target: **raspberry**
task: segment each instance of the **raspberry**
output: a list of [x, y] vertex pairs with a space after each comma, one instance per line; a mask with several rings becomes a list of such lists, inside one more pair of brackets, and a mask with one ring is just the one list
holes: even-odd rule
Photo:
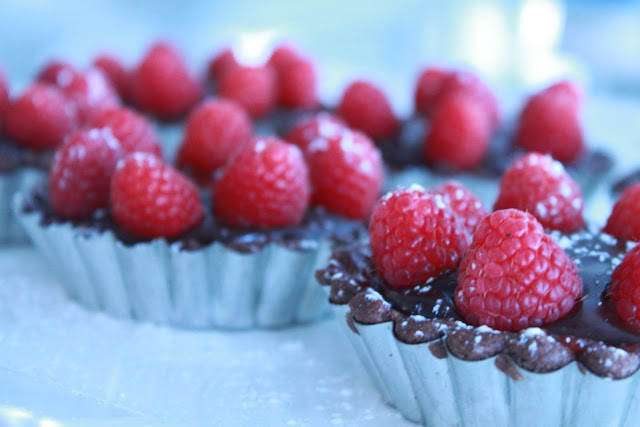
[[579, 114], [580, 98], [577, 89], [567, 83], [554, 85], [534, 95], [527, 101], [521, 114], [515, 136], [516, 145], [528, 151], [536, 151], [550, 154], [556, 159], [564, 163], [570, 162], [578, 158], [584, 150], [584, 143]]
[[214, 57], [211, 61], [209, 65], [209, 77], [214, 80], [217, 80], [223, 71], [227, 69], [238, 65], [238, 63], [234, 56], [233, 51], [229, 48], [225, 48]]
[[476, 75], [469, 71], [456, 71], [448, 74], [443, 81], [438, 95], [436, 100], [436, 104], [440, 104], [450, 97], [457, 96], [472, 98], [478, 102], [488, 117], [491, 129], [495, 127], [500, 123], [498, 104], [496, 99], [490, 88]]
[[297, 59], [286, 63], [277, 69], [278, 80], [279, 102], [283, 107], [292, 108], [309, 109], [317, 105], [316, 88], [316, 74], [314, 65], [310, 61], [303, 59]]
[[447, 182], [438, 188], [431, 191], [442, 195], [446, 204], [450, 206], [453, 211], [458, 214], [468, 231], [472, 234], [479, 223], [487, 214], [482, 202], [460, 183], [454, 182]]
[[251, 139], [251, 122], [246, 112], [233, 102], [225, 100], [209, 100], [194, 109], [189, 116], [185, 128], [184, 137], [178, 153], [178, 163], [181, 167], [190, 169], [201, 182], [205, 183], [211, 180], [214, 171], [223, 165], [234, 152], [242, 148]]
[[413, 187], [408, 189], [400, 189], [386, 195], [374, 207], [369, 226], [373, 262], [378, 272], [389, 285], [399, 287], [409, 287], [423, 284], [430, 279], [456, 267], [462, 255], [467, 249], [471, 238], [459, 218], [445, 202], [441, 195], [430, 193], [419, 187]]
[[640, 246], [636, 246], [624, 256], [623, 260], [614, 270], [612, 274], [612, 281], [609, 290], [609, 298], [615, 301], [615, 306], [618, 316], [629, 324], [634, 329], [640, 329], [640, 276], [638, 273], [640, 270]]
[[285, 136], [285, 140], [298, 146], [304, 152], [309, 144], [314, 140], [318, 138], [330, 138], [335, 136], [342, 132], [346, 125], [340, 118], [328, 113], [322, 112], [310, 118], [301, 121]]
[[275, 48], [270, 57], [267, 64], [272, 67], [279, 71], [282, 67], [293, 61], [300, 59], [300, 57], [296, 49], [289, 45], [285, 44], [282, 44]]
[[150, 239], [162, 237], [173, 238], [197, 226], [203, 219], [204, 213], [197, 189], [186, 177], [156, 157], [145, 153], [133, 153], [121, 160], [118, 164], [111, 182], [111, 208], [113, 217], [117, 224], [129, 233], [140, 238]]
[[232, 157], [223, 170], [213, 189], [213, 205], [215, 214], [224, 222], [233, 226], [281, 227], [298, 224], [302, 219], [309, 203], [310, 191], [307, 168], [300, 150], [296, 147], [274, 138], [258, 138], [253, 140], [241, 151]]
[[603, 232], [607, 233], [620, 239], [628, 240], [637, 242], [640, 241], [640, 183], [637, 183], [625, 189], [618, 200], [615, 204], [604, 228]]
[[93, 67], [101, 70], [107, 79], [122, 99], [128, 99], [128, 92], [129, 76], [127, 71], [117, 57], [109, 54], [102, 54], [95, 58], [93, 63]]
[[398, 129], [398, 122], [384, 93], [378, 88], [369, 82], [363, 81], [355, 81], [346, 89], [339, 104], [338, 109], [339, 115], [346, 121], [349, 126], [364, 132], [370, 137], [375, 140], [390, 137]]
[[491, 130], [487, 115], [479, 103], [474, 99], [469, 97], [453, 96], [442, 101], [437, 107], [432, 116], [429, 133], [427, 135], [425, 145], [425, 158], [427, 162], [436, 166], [454, 170], [468, 170], [473, 168], [481, 162], [487, 153], [489, 146]]
[[2, 68], [0, 68], [0, 134], [2, 134], [4, 118], [9, 105], [8, 85], [3, 72]]
[[136, 69], [132, 72], [129, 85], [130, 93], [133, 103], [139, 108], [166, 120], [176, 119], [187, 113], [190, 108], [196, 104], [202, 95], [202, 88], [199, 82], [191, 76], [178, 52], [167, 44], [159, 43], [151, 48]]
[[61, 144], [65, 136], [77, 127], [75, 106], [59, 88], [41, 83], [34, 83], [24, 92], [20, 98], [12, 100], [6, 112], [5, 133], [10, 139], [23, 146], [35, 149], [51, 149]]
[[102, 72], [98, 68], [93, 68], [82, 74], [76, 74], [69, 84], [63, 88], [64, 91], [71, 100], [75, 102], [78, 113], [78, 119], [80, 123], [85, 124], [89, 123], [93, 120], [105, 110], [120, 105], [119, 99], [113, 88]]
[[43, 83], [56, 86], [63, 88], [69, 85], [74, 78], [78, 73], [74, 66], [64, 61], [58, 60], [52, 60], [40, 71], [36, 78], [37, 81]]
[[577, 231], [586, 225], [582, 215], [583, 209], [583, 201], [579, 185], [565, 172], [563, 165], [549, 156], [538, 153], [530, 153], [519, 158], [505, 171], [500, 186], [500, 192], [494, 206], [494, 210], [514, 208], [529, 212], [535, 216], [544, 227], [569, 232]]
[[576, 267], [564, 251], [550, 236], [545, 234], [541, 224], [530, 214], [514, 209], [495, 211], [485, 217], [477, 227], [470, 247], [460, 263], [458, 281], [454, 294], [454, 300], [461, 315], [469, 323], [475, 325], [486, 325], [494, 329], [515, 331], [552, 322], [568, 314], [582, 293], [582, 283]]
[[416, 87], [414, 100], [416, 112], [429, 116], [434, 108], [444, 80], [449, 76], [449, 72], [446, 71], [439, 68], [426, 68], [420, 75]]
[[276, 103], [277, 93], [277, 84], [275, 71], [269, 67], [251, 67], [238, 65], [227, 69], [220, 75], [218, 88], [220, 96], [233, 100], [243, 107], [251, 117], [256, 118], [263, 116], [273, 109]]
[[65, 219], [80, 219], [88, 217], [97, 209], [107, 207], [109, 200], [109, 193], [110, 181], [118, 161], [123, 153], [119, 143], [113, 136], [109, 129], [93, 129], [88, 131], [79, 131], [72, 134], [66, 143], [57, 150], [52, 163], [49, 176], [49, 186], [50, 202], [56, 214]]
[[116, 107], [103, 111], [94, 121], [92, 125], [97, 128], [109, 127], [115, 138], [119, 140], [124, 153], [145, 152], [156, 156], [162, 159], [162, 148], [158, 137], [154, 128], [148, 120], [134, 111], [123, 107]]
[[359, 132], [354, 132], [344, 127], [339, 133], [330, 137], [318, 137], [311, 142], [304, 153], [309, 166], [309, 171], [312, 187], [312, 203], [323, 206], [331, 211], [352, 219], [365, 219], [370, 213], [379, 195], [383, 179], [383, 165], [380, 153], [369, 138]]

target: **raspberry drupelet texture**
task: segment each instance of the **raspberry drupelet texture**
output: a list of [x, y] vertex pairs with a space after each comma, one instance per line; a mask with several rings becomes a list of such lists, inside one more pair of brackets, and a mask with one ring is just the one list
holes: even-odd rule
[[489, 147], [491, 128], [486, 112], [474, 98], [459, 96], [452, 96], [439, 103], [433, 113], [429, 131], [426, 138], [425, 147], [425, 158], [428, 163], [434, 166], [458, 171], [471, 169], [478, 165], [484, 158]]
[[120, 100], [114, 89], [103, 73], [98, 68], [92, 68], [83, 73], [77, 73], [68, 85], [63, 88], [64, 92], [76, 105], [79, 123], [83, 125], [90, 123], [105, 110], [120, 105]]
[[451, 181], [446, 183], [432, 191], [443, 195], [445, 201], [455, 213], [459, 215], [471, 235], [479, 223], [487, 214], [482, 202], [465, 187], [459, 183]]
[[481, 107], [489, 119], [490, 129], [496, 128], [500, 121], [500, 114], [497, 100], [491, 89], [475, 74], [468, 70], [452, 71], [443, 80], [436, 101], [436, 105], [443, 103], [447, 98], [460, 96], [469, 99], [474, 99]]
[[370, 82], [360, 80], [352, 83], [346, 89], [338, 106], [338, 113], [347, 123], [352, 128], [362, 131], [371, 138], [375, 140], [383, 139], [392, 135], [398, 129], [398, 121], [385, 94], [380, 89]]
[[415, 109], [416, 112], [429, 116], [432, 112], [436, 105], [437, 100], [444, 81], [448, 77], [449, 72], [440, 68], [430, 67], [421, 72], [417, 83], [414, 97]]
[[277, 100], [277, 75], [273, 68], [265, 66], [252, 67], [239, 65], [225, 69], [221, 74], [218, 81], [218, 90], [220, 96], [234, 101], [244, 108], [252, 118], [258, 118], [264, 116], [275, 107]]
[[286, 63], [276, 69], [278, 78], [278, 98], [280, 105], [289, 108], [309, 109], [315, 107], [318, 103], [316, 92], [317, 87], [316, 74], [315, 68], [312, 62], [306, 59], [301, 58]]
[[49, 174], [49, 192], [50, 202], [56, 214], [65, 219], [80, 219], [88, 217], [97, 209], [107, 207], [109, 200], [110, 181], [118, 161], [123, 154], [120, 144], [114, 137], [109, 128], [103, 129], [93, 129], [86, 131], [78, 131], [72, 134], [62, 147], [56, 151]]
[[3, 71], [0, 66], [0, 135], [2, 134], [5, 115], [9, 105], [9, 91], [7, 82]]
[[614, 205], [611, 213], [603, 230], [604, 232], [621, 239], [638, 242], [640, 239], [640, 183], [637, 183], [624, 190], [617, 202]]
[[105, 110], [99, 114], [92, 124], [93, 127], [100, 128], [106, 127], [110, 128], [112, 133], [120, 143], [125, 153], [144, 152], [155, 155], [162, 159], [162, 149], [159, 138], [153, 126], [145, 117], [130, 109], [123, 107], [115, 107]]
[[213, 172], [225, 164], [231, 155], [249, 142], [252, 131], [250, 118], [244, 110], [232, 101], [220, 99], [206, 101], [194, 109], [190, 114], [185, 125], [184, 138], [178, 152], [178, 164], [181, 168], [190, 170], [199, 182], [206, 183], [213, 179]]
[[471, 245], [460, 264], [457, 287], [454, 293], [454, 301], [459, 312], [468, 323], [475, 325], [486, 325], [494, 329], [515, 331], [530, 327], [535, 327], [555, 321], [569, 313], [582, 292], [582, 283], [575, 265], [559, 245], [549, 235], [545, 234], [542, 225], [530, 214], [514, 209], [495, 211], [483, 219], [476, 229]]
[[24, 147], [43, 150], [54, 148], [62, 143], [64, 137], [77, 127], [77, 120], [75, 104], [57, 87], [40, 83], [34, 83], [18, 98], [11, 101], [6, 111], [5, 124], [5, 133], [12, 140]]
[[370, 240], [373, 262], [378, 272], [390, 286], [409, 287], [423, 284], [433, 277], [457, 267], [470, 242], [470, 235], [459, 217], [445, 202], [442, 195], [428, 192], [418, 186], [407, 189], [400, 189], [388, 194], [378, 201], [373, 210], [369, 224]]
[[304, 154], [308, 164], [312, 188], [312, 203], [326, 207], [330, 211], [352, 219], [363, 219], [367, 218], [380, 194], [383, 180], [383, 164], [381, 155], [371, 140], [365, 135], [359, 132], [354, 132], [346, 128], [338, 128], [342, 130], [332, 136], [320, 136], [313, 140], [307, 147]]
[[141, 62], [131, 74], [129, 87], [132, 101], [139, 109], [149, 112], [164, 120], [171, 120], [179, 118], [188, 112], [188, 110], [198, 102], [202, 95], [201, 83], [191, 76], [179, 53], [170, 45], [163, 43], [157, 43], [150, 50]]
[[93, 62], [93, 67], [100, 69], [121, 98], [125, 100], [129, 98], [128, 92], [129, 76], [127, 71], [120, 60], [115, 56], [111, 54], [101, 54], [95, 58]]
[[132, 153], [118, 163], [111, 182], [111, 212], [116, 223], [133, 236], [145, 239], [165, 237], [170, 238], [175, 237], [197, 226], [203, 220], [204, 212], [196, 186], [177, 171], [154, 156], [144, 153]]
[[298, 224], [302, 220], [309, 203], [310, 193], [308, 170], [301, 151], [295, 146], [275, 138], [256, 138], [231, 158], [223, 169], [213, 188], [213, 206], [216, 216], [230, 226], [281, 227]]
[[578, 89], [569, 83], [558, 83], [530, 97], [520, 115], [519, 121], [515, 136], [516, 145], [528, 151], [536, 151], [550, 154], [556, 159], [564, 163], [576, 160], [584, 150], [584, 140], [579, 116], [580, 104], [580, 97]]
[[229, 47], [223, 49], [214, 56], [210, 62], [208, 70], [210, 78], [214, 80], [218, 79], [222, 72], [227, 69], [238, 65], [238, 63], [231, 48], [227, 48]]
[[555, 160], [551, 156], [538, 153], [529, 153], [516, 160], [507, 170], [504, 174], [501, 182], [499, 195], [494, 205], [494, 210], [514, 208], [529, 212], [535, 216], [544, 227], [567, 232], [573, 232], [583, 228], [585, 224], [583, 216], [584, 203], [579, 186], [566, 172], [562, 164]]
[[336, 136], [346, 128], [346, 124], [338, 117], [328, 113], [323, 112], [308, 118], [304, 119], [296, 124], [285, 137], [285, 140], [296, 145], [304, 152], [309, 144], [314, 140], [318, 138], [331, 138]]
[[58, 60], [52, 60], [45, 65], [36, 77], [36, 81], [46, 84], [52, 85], [63, 88], [69, 85], [78, 72], [75, 67], [66, 61]]
[[628, 324], [633, 329], [640, 331], [640, 246], [636, 246], [624, 256], [623, 260], [614, 270], [612, 274], [612, 281], [609, 288], [609, 298], [615, 301], [615, 306], [618, 316]]

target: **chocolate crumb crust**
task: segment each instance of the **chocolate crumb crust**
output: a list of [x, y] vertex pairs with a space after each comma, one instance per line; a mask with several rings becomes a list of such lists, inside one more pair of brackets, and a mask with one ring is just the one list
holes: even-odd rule
[[[331, 213], [320, 207], [311, 207], [300, 225], [280, 228], [241, 228], [229, 227], [219, 223], [211, 213], [211, 209], [205, 205], [205, 218], [196, 228], [170, 241], [172, 243], [177, 242], [181, 243], [181, 249], [190, 251], [197, 250], [216, 242], [220, 242], [228, 248], [241, 253], [256, 253], [272, 242], [290, 249], [303, 252], [313, 250], [321, 239], [330, 239], [336, 247], [347, 245], [361, 238], [366, 230], [363, 222], [349, 219]], [[132, 245], [142, 242], [116, 225], [107, 208], [96, 211], [92, 217], [84, 220], [68, 221], [61, 218], [54, 213], [49, 203], [46, 185], [41, 185], [24, 194], [22, 210], [26, 213], [37, 212], [42, 216], [41, 222], [44, 227], [50, 224], [70, 223], [82, 235], [89, 236], [111, 230], [117, 239], [126, 245]]]
[[[599, 376], [615, 379], [627, 378], [640, 368], [640, 335], [635, 331], [628, 330], [616, 316], [606, 295], [611, 273], [628, 249], [628, 245], [603, 234], [581, 231], [567, 235], [552, 231], [551, 234], [577, 265], [583, 282], [583, 297], [567, 317], [539, 328], [533, 327], [517, 332], [497, 331], [485, 326], [474, 327], [465, 323], [457, 313], [452, 297], [457, 277], [456, 272], [452, 272], [424, 285], [405, 290], [390, 289], [377, 274], [373, 265], [368, 244], [360, 242], [334, 251], [327, 267], [316, 272], [316, 277], [322, 285], [330, 286], [329, 301], [335, 305], [349, 305], [348, 321], [368, 325], [392, 321], [394, 337], [405, 344], [429, 344], [429, 349], [436, 358], [448, 357], [440, 351], [446, 347], [448, 353], [462, 360], [475, 361], [497, 356], [496, 366], [512, 378], [519, 372], [509, 368], [509, 362], [533, 373], [554, 372], [575, 361], [582, 367]], [[351, 329], [357, 333], [354, 323]]]

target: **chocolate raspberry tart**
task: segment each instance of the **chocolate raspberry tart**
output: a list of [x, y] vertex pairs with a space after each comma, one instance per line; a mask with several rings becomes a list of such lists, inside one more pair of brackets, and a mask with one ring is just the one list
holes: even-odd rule
[[[640, 252], [624, 240], [596, 231], [566, 229], [568, 223], [556, 222], [558, 230], [544, 229], [535, 216], [509, 207], [484, 216], [468, 192], [415, 188], [397, 190], [382, 198], [374, 209], [370, 223], [371, 241], [334, 251], [328, 266], [315, 274], [329, 292], [329, 301], [362, 362], [385, 401], [399, 410], [409, 420], [427, 425], [573, 425], [577, 426], [632, 425], [640, 414], [636, 393], [640, 356], [639, 301], [634, 298], [640, 260]], [[547, 192], [532, 197], [558, 197], [567, 183], [538, 183]], [[566, 206], [558, 209], [557, 215], [576, 218], [576, 212]], [[501, 203], [522, 203], [504, 195]]]

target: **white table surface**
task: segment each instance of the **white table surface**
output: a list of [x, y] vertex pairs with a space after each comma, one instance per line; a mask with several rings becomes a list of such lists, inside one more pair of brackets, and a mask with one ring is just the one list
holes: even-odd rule
[[[329, 425], [336, 424], [378, 426], [389, 425], [411, 425], [394, 410], [384, 404], [361, 367], [334, 319], [327, 319], [317, 324], [276, 331], [260, 331], [228, 333], [216, 331], [187, 331], [111, 319], [102, 314], [86, 311], [67, 298], [35, 251], [27, 247], [0, 247], [0, 425], [119, 425]], [[615, 177], [639, 164], [640, 104], [619, 99], [597, 98], [588, 102], [585, 111], [585, 123], [589, 140], [612, 151], [619, 158]], [[601, 224], [609, 213], [611, 201], [603, 191], [588, 210], [587, 217]]]

